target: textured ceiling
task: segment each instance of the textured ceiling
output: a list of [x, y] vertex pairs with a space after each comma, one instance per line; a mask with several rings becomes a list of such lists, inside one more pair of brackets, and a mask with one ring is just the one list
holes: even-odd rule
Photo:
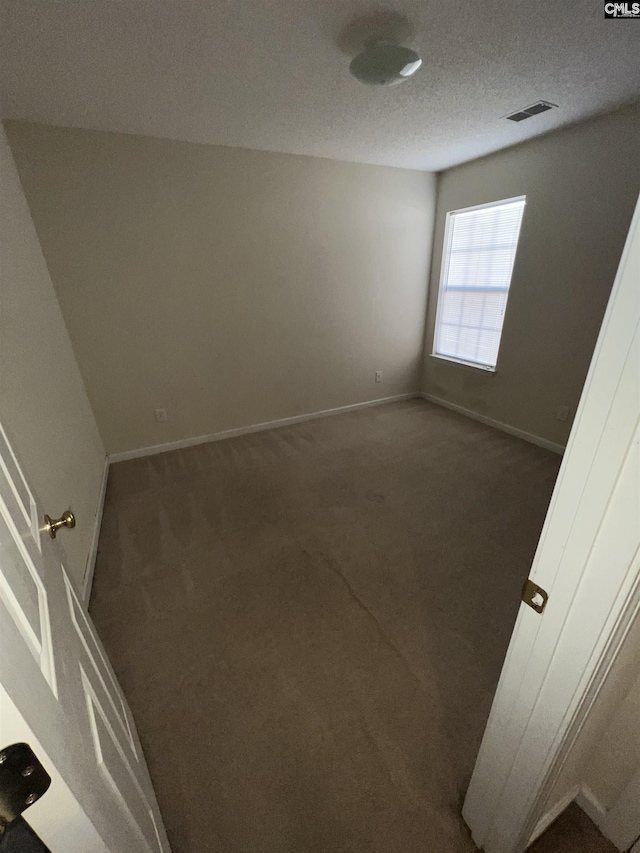
[[[437, 170], [465, 161], [640, 97], [640, 21], [604, 20], [602, 0], [400, 0], [387, 8], [349, 0], [61, 0], [2, 0], [1, 41], [2, 117], [388, 165]], [[425, 59], [416, 77], [402, 86], [384, 89], [366, 87], [349, 76], [348, 61], [370, 34], [398, 34]], [[515, 125], [503, 116], [540, 99], [558, 103], [560, 108]]]

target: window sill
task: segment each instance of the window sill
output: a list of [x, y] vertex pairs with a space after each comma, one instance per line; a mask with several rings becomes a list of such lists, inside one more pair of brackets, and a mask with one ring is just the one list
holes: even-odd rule
[[431, 353], [430, 358], [445, 362], [449, 364], [453, 365], [478, 372], [490, 374], [496, 374], [496, 368], [477, 364], [437, 354]]

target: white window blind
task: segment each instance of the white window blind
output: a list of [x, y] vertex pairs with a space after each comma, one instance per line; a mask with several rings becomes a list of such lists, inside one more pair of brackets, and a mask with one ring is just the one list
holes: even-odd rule
[[434, 354], [491, 369], [496, 365], [504, 317], [525, 202], [525, 197], [448, 213], [436, 327]]

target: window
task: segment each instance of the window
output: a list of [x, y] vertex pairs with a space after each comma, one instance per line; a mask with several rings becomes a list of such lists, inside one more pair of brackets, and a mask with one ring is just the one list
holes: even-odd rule
[[490, 370], [495, 369], [514, 262], [526, 197], [520, 197], [448, 213], [446, 225], [433, 355]]

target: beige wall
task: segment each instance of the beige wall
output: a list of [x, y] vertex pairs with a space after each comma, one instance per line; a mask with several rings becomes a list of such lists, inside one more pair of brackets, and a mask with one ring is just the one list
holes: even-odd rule
[[31, 486], [49, 514], [57, 515], [70, 506], [77, 516], [77, 528], [58, 537], [68, 556], [68, 568], [77, 585], [81, 587], [92, 538], [105, 460], [105, 453], [89, 404], [66, 329], [4, 133], [0, 127], [0, 267], [1, 279], [0, 310], [0, 418]]
[[[107, 451], [112, 453], [418, 390], [419, 386], [435, 182], [431, 174], [304, 157], [9, 122], [8, 134], [35, 224]], [[155, 424], [154, 409], [167, 408], [168, 423]], [[383, 383], [374, 383], [375, 370], [383, 370]]]
[[[616, 668], [627, 668], [625, 675], [614, 680], [611, 686], [607, 685], [603, 701], [610, 709], [604, 729], [592, 744], [582, 775], [583, 780], [606, 810], [612, 807], [636, 773], [640, 771], [640, 625], [637, 625], [633, 637], [625, 648], [623, 662], [616, 661]], [[584, 739], [589, 740], [589, 732]]]
[[584, 772], [584, 781], [606, 809], [612, 808], [626, 787], [640, 770], [640, 675], [637, 664], [640, 653], [640, 643], [635, 649], [635, 678], [625, 685], [630, 688], [622, 700], [616, 707], [603, 734], [594, 747]]
[[546, 811], [551, 811], [554, 805], [562, 801], [577, 786], [586, 786], [605, 810], [612, 808], [632, 778], [640, 769], [640, 616], [636, 618], [613, 664], [604, 684], [548, 798]]
[[[423, 389], [429, 394], [561, 445], [566, 443], [640, 187], [640, 107], [634, 107], [563, 130], [440, 174], [429, 303]], [[458, 366], [431, 357], [446, 211], [525, 194], [527, 199], [496, 373]], [[570, 406], [571, 417], [566, 424], [555, 419], [558, 406]]]

